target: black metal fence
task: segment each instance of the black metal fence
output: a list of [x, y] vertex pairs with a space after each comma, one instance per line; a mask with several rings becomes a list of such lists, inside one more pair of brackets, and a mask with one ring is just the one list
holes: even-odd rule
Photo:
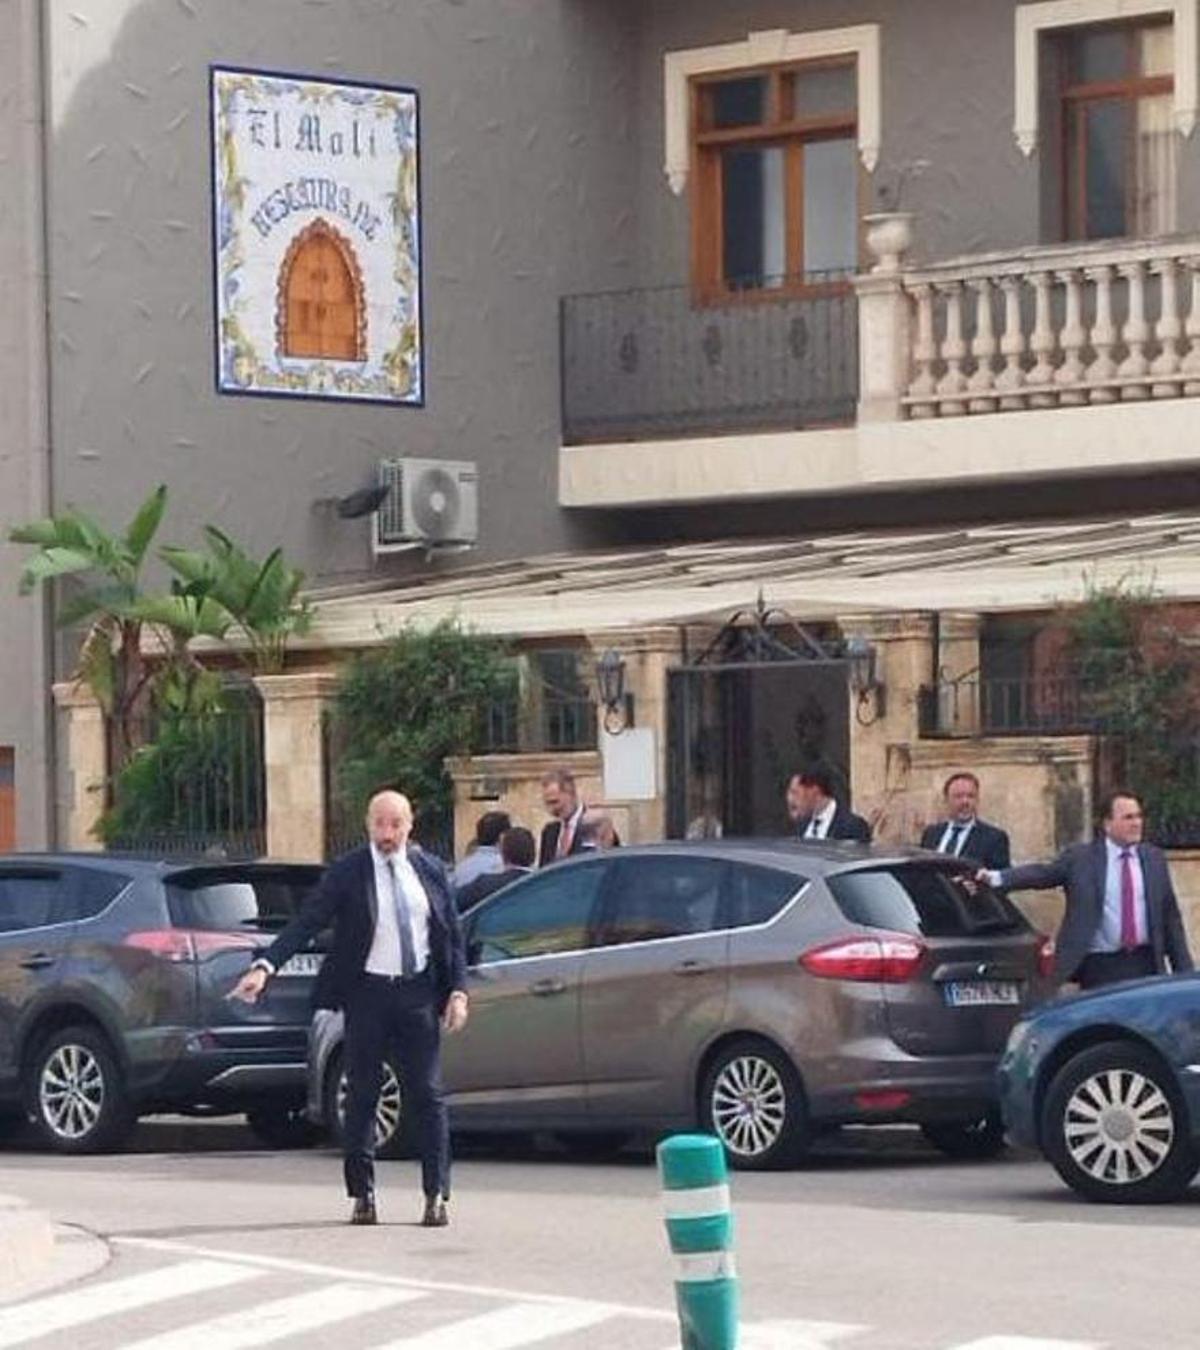
[[929, 737], [1082, 734], [1103, 730], [1103, 692], [1090, 687], [1076, 673], [1018, 677], [970, 677], [923, 687], [919, 695], [920, 734]]
[[256, 694], [249, 690], [230, 696], [218, 711], [199, 717], [168, 716], [145, 719], [132, 728], [133, 752], [112, 778], [103, 832], [105, 845], [112, 850], [166, 856], [199, 855], [241, 859], [263, 856], [266, 851], [266, 795], [262, 707]]
[[578, 295], [561, 300], [561, 340], [563, 431], [566, 442], [804, 427], [853, 421], [858, 390], [858, 322], [856, 298], [845, 276], [808, 276], [802, 287], [781, 289], [781, 293], [727, 294], [715, 300], [685, 286]]

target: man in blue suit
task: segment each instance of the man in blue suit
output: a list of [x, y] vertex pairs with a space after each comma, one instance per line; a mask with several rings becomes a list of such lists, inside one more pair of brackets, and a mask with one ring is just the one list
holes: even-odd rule
[[351, 1224], [375, 1224], [374, 1125], [385, 1054], [390, 1044], [398, 1061], [406, 1105], [412, 1108], [421, 1161], [425, 1206], [422, 1222], [425, 1227], [445, 1227], [450, 1189], [449, 1125], [441, 1088], [440, 1031], [456, 1032], [467, 1024], [468, 1007], [463, 939], [443, 864], [409, 841], [414, 817], [408, 799], [396, 791], [382, 791], [370, 800], [366, 821], [369, 843], [343, 857], [329, 869], [320, 887], [237, 984], [230, 996], [254, 1003], [281, 966], [332, 923], [334, 935], [322, 981], [330, 1004], [346, 1010], [345, 1055], [349, 1084], [344, 1143], [344, 1173], [347, 1192], [353, 1199]]

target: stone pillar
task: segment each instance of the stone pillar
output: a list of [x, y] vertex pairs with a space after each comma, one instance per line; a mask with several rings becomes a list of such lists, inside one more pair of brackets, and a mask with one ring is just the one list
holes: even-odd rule
[[65, 820], [61, 821], [58, 833], [66, 848], [75, 851], [100, 851], [103, 846], [96, 833], [96, 828], [105, 808], [108, 759], [105, 716], [99, 702], [89, 686], [79, 680], [53, 684], [52, 690], [56, 706], [65, 715], [66, 725], [64, 740], [66, 755], [68, 790]]
[[859, 422], [899, 421], [904, 415], [901, 400], [908, 390], [911, 370], [911, 303], [905, 290], [901, 271], [903, 256], [911, 241], [911, 218], [902, 214], [869, 218], [867, 241], [876, 262], [871, 272], [855, 278], [858, 306], [860, 383], [857, 416]]
[[[608, 633], [588, 634], [588, 640], [597, 659], [608, 646], [617, 651], [626, 662], [625, 691], [633, 697], [634, 728], [652, 731], [654, 742], [656, 796], [652, 799], [622, 801], [615, 798], [605, 804], [619, 809], [627, 822], [627, 831], [621, 837], [630, 843], [652, 842], [665, 838], [666, 823], [667, 721], [667, 670], [681, 661], [683, 634], [679, 627], [655, 627]], [[604, 748], [603, 710], [599, 710], [601, 748]]]
[[312, 671], [255, 677], [254, 682], [263, 700], [264, 751], [266, 782], [267, 853], [273, 860], [324, 861], [326, 825], [324, 745], [322, 716], [335, 690], [337, 677], [334, 671]]
[[960, 736], [973, 736], [980, 732], [980, 644], [981, 616], [973, 613], [946, 612], [939, 615], [937, 658], [938, 698], [938, 729], [945, 734]]
[[851, 785], [854, 809], [871, 821], [876, 837], [885, 842], [908, 842], [911, 838], [911, 823], [892, 810], [893, 801], [904, 793], [907, 782], [910, 751], [919, 736], [919, 690], [931, 680], [934, 663], [934, 622], [929, 614], [904, 613], [896, 615], [859, 615], [838, 617], [843, 637], [865, 639], [876, 651], [876, 677], [884, 690], [882, 714], [876, 696], [857, 697], [852, 690], [849, 697]]

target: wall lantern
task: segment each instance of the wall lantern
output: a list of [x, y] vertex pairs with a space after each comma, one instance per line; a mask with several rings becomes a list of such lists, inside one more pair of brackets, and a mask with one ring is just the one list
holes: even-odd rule
[[852, 636], [845, 642], [845, 653], [849, 667], [849, 688], [856, 698], [856, 716], [861, 725], [869, 725], [885, 714], [885, 689], [878, 673], [878, 650], [862, 636]]
[[597, 662], [596, 671], [600, 702], [603, 709], [603, 727], [609, 734], [618, 735], [631, 721], [629, 714], [629, 699], [625, 691], [626, 664], [624, 658], [611, 647], [602, 653]]

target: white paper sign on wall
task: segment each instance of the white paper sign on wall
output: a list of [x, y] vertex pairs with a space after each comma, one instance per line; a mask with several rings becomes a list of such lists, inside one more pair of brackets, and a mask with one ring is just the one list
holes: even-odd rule
[[604, 796], [607, 802], [649, 800], [657, 798], [657, 755], [655, 734], [653, 728], [631, 728], [616, 735], [601, 731]]

